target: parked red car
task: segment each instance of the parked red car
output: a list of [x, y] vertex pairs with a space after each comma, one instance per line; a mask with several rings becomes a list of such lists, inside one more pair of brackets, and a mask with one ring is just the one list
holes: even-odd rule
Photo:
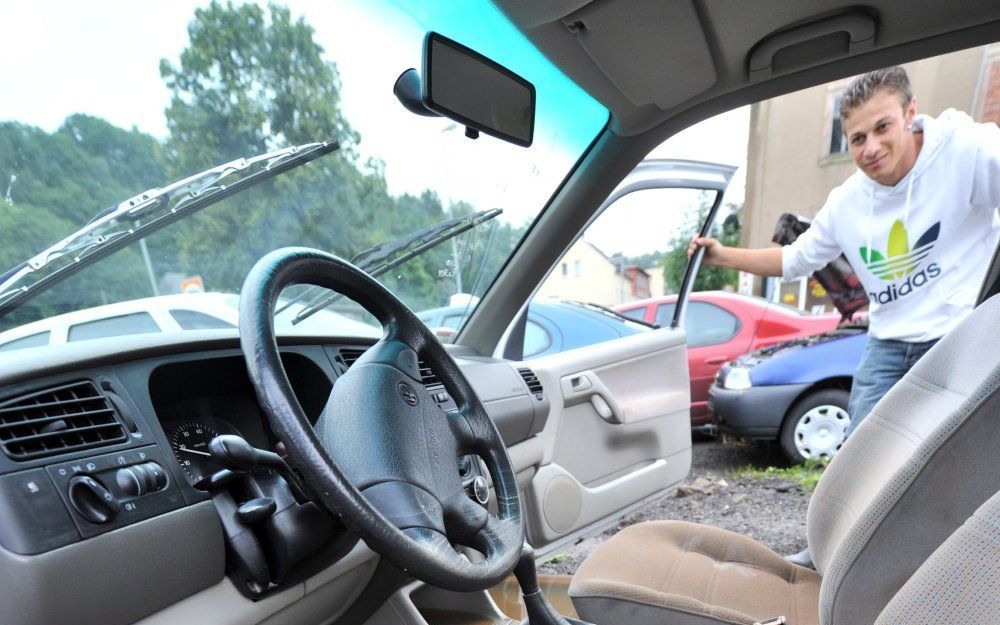
[[[720, 291], [692, 292], [688, 307], [685, 324], [687, 332], [691, 393], [691, 421], [694, 428], [710, 427], [711, 421], [707, 406], [708, 390], [722, 365], [748, 352], [773, 344], [835, 329], [841, 320], [839, 313], [813, 315], [804, 313], [793, 308], [772, 303], [761, 298]], [[671, 323], [677, 297], [672, 295], [633, 302], [617, 306], [615, 310], [627, 316], [665, 327]]]

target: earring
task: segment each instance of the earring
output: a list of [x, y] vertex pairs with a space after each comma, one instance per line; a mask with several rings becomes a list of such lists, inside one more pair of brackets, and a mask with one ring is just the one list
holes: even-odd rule
[[912, 132], [913, 127], [912, 125], [908, 125], [905, 127], [906, 131], [910, 131]]

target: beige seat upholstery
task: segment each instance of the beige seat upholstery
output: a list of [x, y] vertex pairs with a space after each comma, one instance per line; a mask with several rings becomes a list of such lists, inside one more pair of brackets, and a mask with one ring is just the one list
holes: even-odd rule
[[[618, 533], [582, 564], [573, 580], [572, 592], [577, 612], [594, 621], [594, 615], [614, 614], [615, 622], [639, 625], [668, 622], [672, 625], [699, 625], [722, 622], [726, 623], [751, 624], [767, 616], [786, 615], [796, 624], [817, 625], [821, 577], [817, 572], [791, 564], [769, 549], [751, 539], [722, 529], [675, 521], [660, 521], [634, 525]], [[668, 606], [673, 613], [667, 622], [663, 617], [663, 608]], [[616, 573], [608, 578], [603, 574], [609, 571]]]
[[[984, 502], [1000, 489], [1000, 465], [995, 454], [1000, 445], [1000, 351], [994, 341], [1000, 333], [1000, 297], [993, 297], [979, 307], [936, 346], [878, 403], [869, 417], [856, 430], [826, 470], [811, 499], [807, 519], [807, 538], [820, 581], [818, 603], [810, 610], [798, 603], [805, 598], [802, 573], [787, 574], [783, 586], [772, 581], [784, 573], [757, 567], [756, 561], [777, 556], [762, 546], [746, 547], [747, 539], [702, 526], [667, 524], [672, 530], [634, 529], [623, 530], [623, 541], [609, 540], [586, 559], [569, 590], [581, 618], [601, 625], [617, 623], [746, 623], [779, 615], [758, 610], [788, 604], [789, 624], [854, 625], [872, 623], [912, 573]], [[714, 544], [712, 561], [696, 560], [684, 546], [693, 542]], [[704, 580], [712, 587], [683, 588], [673, 579], [690, 577]], [[727, 562], [731, 553], [754, 554], [754, 561], [737, 564]], [[626, 546], [633, 555], [627, 562], [609, 552]], [[686, 531], [702, 537], [678, 539]]]
[[876, 621], [874, 625], [995, 625], [1000, 622], [1000, 493], [986, 503], [934, 552], [895, 596]]

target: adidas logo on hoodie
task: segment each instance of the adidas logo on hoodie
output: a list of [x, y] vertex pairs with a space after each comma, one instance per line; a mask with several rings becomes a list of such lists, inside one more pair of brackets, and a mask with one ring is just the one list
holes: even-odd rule
[[[861, 247], [859, 251], [861, 258], [871, 273], [884, 280], [892, 282], [879, 292], [871, 291], [867, 294], [870, 301], [884, 305], [903, 297], [924, 286], [931, 280], [941, 275], [941, 269], [937, 264], [932, 262], [925, 268], [916, 271], [932, 252], [940, 230], [940, 222], [936, 223], [925, 231], [910, 251], [906, 228], [900, 220], [896, 220], [890, 230], [885, 255], [873, 248]], [[905, 276], [905, 281], [899, 285], [894, 281]]]

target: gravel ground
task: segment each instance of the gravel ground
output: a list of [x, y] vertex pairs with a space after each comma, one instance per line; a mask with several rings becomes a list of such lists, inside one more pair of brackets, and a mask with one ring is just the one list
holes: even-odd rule
[[687, 481], [674, 491], [620, 520], [618, 524], [595, 536], [583, 539], [539, 567], [539, 572], [546, 574], [573, 574], [587, 555], [601, 543], [621, 529], [635, 523], [652, 520], [683, 520], [716, 526], [751, 537], [783, 555], [797, 552], [805, 548], [805, 519], [809, 496], [797, 483], [772, 479], [764, 480], [733, 477], [731, 473], [738, 468], [750, 465], [760, 468], [771, 466], [787, 466], [778, 449], [771, 445], [696, 440], [693, 445], [691, 472]]

